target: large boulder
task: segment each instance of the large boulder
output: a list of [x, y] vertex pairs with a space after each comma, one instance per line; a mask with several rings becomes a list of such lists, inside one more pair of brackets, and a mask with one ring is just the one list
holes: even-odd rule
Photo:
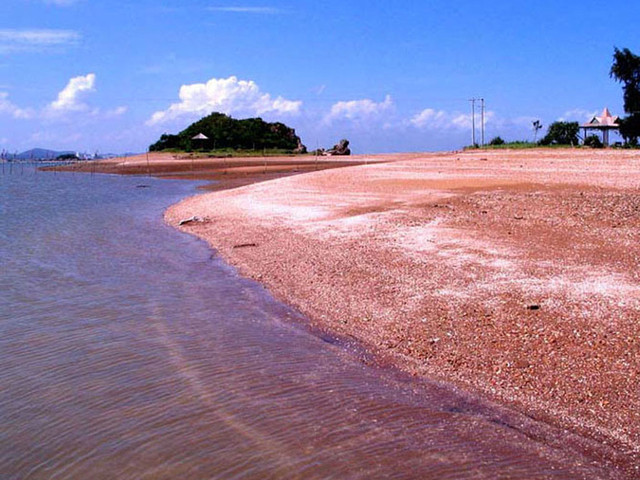
[[296, 148], [293, 151], [294, 154], [306, 154], [307, 152], [307, 147], [303, 144], [302, 143], [300, 139], [298, 139], [298, 144]]
[[328, 155], [343, 156], [347, 156], [352, 154], [349, 148], [349, 141], [346, 139], [342, 139], [338, 144], [334, 145], [334, 147], [328, 150], [327, 153]]

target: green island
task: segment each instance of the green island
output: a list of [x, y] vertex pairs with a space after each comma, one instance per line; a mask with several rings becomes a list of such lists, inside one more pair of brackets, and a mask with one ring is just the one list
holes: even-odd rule
[[301, 154], [307, 153], [307, 149], [302, 143], [294, 129], [280, 122], [269, 123], [259, 118], [235, 119], [223, 113], [215, 112], [193, 123], [177, 134], [163, 134], [160, 139], [149, 147], [149, 151], [197, 152], [206, 153], [211, 156], [241, 156]]

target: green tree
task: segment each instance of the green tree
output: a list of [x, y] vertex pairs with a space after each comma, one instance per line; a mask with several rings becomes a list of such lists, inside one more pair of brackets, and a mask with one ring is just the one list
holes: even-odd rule
[[623, 91], [624, 109], [628, 116], [621, 120], [620, 132], [626, 142], [634, 145], [638, 145], [638, 137], [640, 137], [640, 56], [634, 54], [627, 48], [622, 49], [614, 48], [613, 63], [610, 72], [610, 76], [623, 85]]
[[633, 114], [619, 120], [620, 129], [619, 130], [621, 135], [626, 143], [635, 147], [638, 146], [638, 139], [640, 136], [640, 114]]
[[546, 136], [540, 140], [540, 145], [578, 145], [579, 122], [571, 122], [555, 121], [549, 127]]
[[494, 146], [504, 145], [505, 143], [505, 141], [499, 136], [495, 136], [489, 143], [489, 145]]

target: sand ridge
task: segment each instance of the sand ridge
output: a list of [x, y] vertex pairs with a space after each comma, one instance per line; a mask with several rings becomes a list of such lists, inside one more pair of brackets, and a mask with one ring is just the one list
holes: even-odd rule
[[87, 162], [83, 161], [60, 166], [45, 167], [44, 170], [133, 175], [152, 175], [163, 178], [205, 180], [213, 182], [201, 187], [210, 190], [228, 189], [297, 174], [366, 163], [383, 160], [366, 156], [355, 159], [344, 157], [330, 157], [306, 155], [295, 156], [241, 157], [214, 156], [206, 153], [187, 153], [149, 152], [150, 153]]
[[315, 172], [189, 198], [166, 211], [166, 221], [175, 226], [180, 219], [196, 215], [207, 220], [179, 227], [206, 240], [244, 274], [262, 281], [276, 296], [299, 308], [315, 326], [355, 339], [407, 371], [450, 381], [519, 407], [528, 413], [617, 445], [624, 453], [640, 459], [640, 281], [638, 238], [640, 231], [640, 155], [633, 151], [566, 149], [540, 149], [521, 151], [496, 150], [429, 154], [380, 155], [376, 160], [388, 162]]

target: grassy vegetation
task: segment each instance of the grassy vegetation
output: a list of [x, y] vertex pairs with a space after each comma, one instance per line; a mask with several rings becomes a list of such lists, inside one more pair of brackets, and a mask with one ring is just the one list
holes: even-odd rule
[[[511, 142], [499, 145], [471, 146], [467, 146], [463, 147], [463, 150], [489, 150], [512, 149], [529, 149], [533, 148], [548, 149], [577, 148], [586, 148], [590, 149], [597, 148], [603, 148], [598, 146], [586, 145], [581, 144], [577, 145], [542, 145], [531, 142]], [[619, 149], [636, 149], [640, 150], [640, 146], [632, 146], [634, 145], [616, 143], [611, 145], [610, 148]]]
[[490, 145], [488, 144], [483, 147], [478, 145], [472, 146], [468, 146], [464, 147], [464, 150], [483, 149], [519, 149], [538, 148], [542, 147], [537, 143], [526, 141], [512, 141], [510, 142], [506, 142], [502, 144], [494, 145]]
[[[526, 141], [513, 141], [498, 145], [490, 145], [488, 144], [483, 147], [478, 145], [474, 146], [465, 146], [463, 150], [489, 150], [512, 149], [529, 149], [533, 148], [548, 149], [575, 148], [598, 148], [593, 146], [580, 144], [574, 145], [562, 145], [558, 144], [544, 145], [537, 143]], [[628, 146], [616, 145], [610, 145], [614, 148], [632, 148]]]

